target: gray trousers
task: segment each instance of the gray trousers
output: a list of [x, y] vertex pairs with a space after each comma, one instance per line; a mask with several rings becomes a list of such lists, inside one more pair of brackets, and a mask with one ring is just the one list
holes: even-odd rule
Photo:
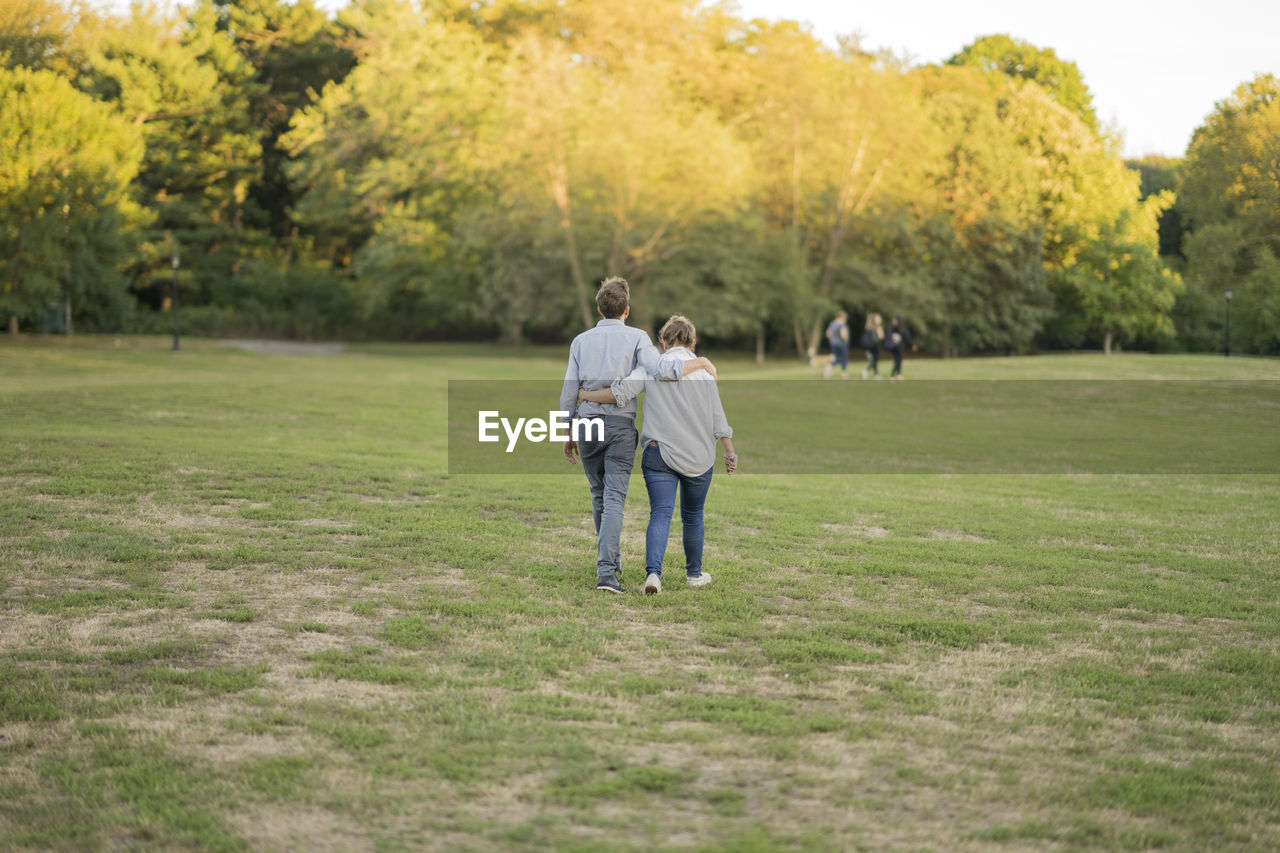
[[620, 569], [620, 540], [624, 507], [637, 448], [638, 436], [632, 417], [606, 416], [604, 420], [604, 441], [580, 441], [579, 446], [580, 457], [591, 490], [593, 518], [598, 537], [597, 580], [606, 580], [617, 576]]

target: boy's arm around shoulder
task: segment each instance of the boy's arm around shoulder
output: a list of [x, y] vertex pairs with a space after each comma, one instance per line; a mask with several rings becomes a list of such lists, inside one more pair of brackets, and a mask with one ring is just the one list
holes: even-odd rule
[[630, 374], [614, 381], [609, 389], [604, 389], [604, 393], [611, 395], [606, 402], [612, 402], [621, 407], [626, 405], [644, 391], [645, 383], [652, 376], [638, 365]]
[[715, 377], [715, 368], [711, 361], [703, 357], [696, 357], [691, 360], [684, 360], [679, 355], [672, 353], [661, 354], [643, 330], [638, 330], [637, 340], [636, 363], [657, 381], [676, 381], [700, 369], [706, 369]]

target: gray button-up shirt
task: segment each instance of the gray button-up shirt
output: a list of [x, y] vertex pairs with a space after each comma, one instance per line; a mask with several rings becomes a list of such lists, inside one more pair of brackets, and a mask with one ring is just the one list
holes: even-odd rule
[[[704, 370], [695, 371], [678, 383], [656, 381], [639, 366], [627, 376], [612, 383], [611, 388], [618, 403], [634, 404], [634, 398], [645, 391], [645, 418], [640, 438], [642, 447], [655, 440], [663, 460], [673, 470], [690, 477], [700, 476], [713, 466], [715, 461], [715, 441], [723, 437], [733, 437], [733, 429], [729, 426], [718, 392], [718, 386], [711, 374]], [[679, 359], [680, 364], [696, 357], [685, 347], [672, 347], [663, 357]]]
[[559, 408], [582, 417], [614, 415], [634, 418], [637, 410], [633, 399], [622, 405], [605, 404], [588, 401], [578, 403], [578, 389], [597, 390], [609, 388], [612, 382], [629, 374], [638, 366], [661, 380], [678, 380], [683, 370], [683, 359], [661, 355], [643, 330], [628, 326], [620, 319], [601, 319], [595, 327], [578, 335], [572, 342]]

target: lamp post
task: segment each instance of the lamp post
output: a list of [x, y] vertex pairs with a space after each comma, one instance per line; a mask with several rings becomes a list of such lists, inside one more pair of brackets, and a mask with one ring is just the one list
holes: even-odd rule
[[178, 272], [181, 260], [179, 252], [175, 251], [171, 257], [171, 264], [174, 272], [172, 281], [173, 301], [173, 342], [172, 351], [177, 353], [180, 349], [179, 330], [179, 311], [180, 303], [178, 279]]
[[1230, 306], [1233, 294], [1232, 289], [1229, 287], [1224, 290], [1225, 304], [1225, 314], [1224, 353], [1226, 357], [1230, 357]]

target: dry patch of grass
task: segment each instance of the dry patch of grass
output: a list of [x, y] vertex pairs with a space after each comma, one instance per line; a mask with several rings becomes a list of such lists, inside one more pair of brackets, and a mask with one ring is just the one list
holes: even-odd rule
[[837, 536], [849, 536], [876, 539], [886, 538], [891, 535], [888, 529], [877, 525], [858, 523], [822, 523], [822, 529]]
[[27, 487], [43, 485], [51, 481], [52, 477], [39, 475], [0, 475], [0, 486], [10, 486]]
[[932, 530], [927, 538], [936, 541], [944, 541], [967, 542], [986, 544], [995, 544], [996, 540], [989, 538], [959, 531], [934, 529]]
[[264, 803], [252, 805], [228, 818], [229, 826], [250, 845], [250, 849], [267, 850], [304, 850], [325, 853], [332, 851], [373, 851], [375, 847], [366, 830], [357, 819], [316, 805]]

